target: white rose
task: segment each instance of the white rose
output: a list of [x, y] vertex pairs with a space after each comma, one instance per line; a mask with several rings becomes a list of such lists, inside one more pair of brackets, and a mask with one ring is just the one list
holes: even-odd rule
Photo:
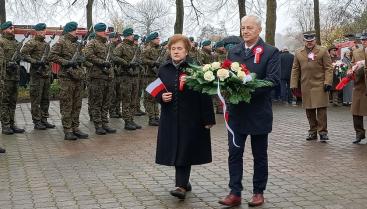
[[211, 65], [211, 67], [215, 70], [220, 68], [221, 67], [221, 63], [219, 62], [213, 62]]
[[244, 80], [245, 76], [246, 76], [245, 72], [241, 71], [237, 71], [237, 77], [239, 77], [239, 79]]
[[236, 72], [242, 71], [243, 72], [242, 68], [239, 66], [231, 69], [234, 70]]
[[237, 62], [233, 62], [231, 65], [231, 69], [235, 71], [239, 71], [236, 69], [240, 68], [240, 64]]
[[212, 81], [216, 78], [215, 77], [212, 71], [206, 71], [204, 74], [204, 79], [207, 81]]
[[229, 71], [226, 69], [221, 68], [221, 70], [220, 68], [217, 72], [217, 77], [222, 81], [223, 81], [227, 78], [229, 77]]
[[203, 66], [203, 70], [204, 72], [210, 70], [211, 66], [210, 64], [206, 64]]

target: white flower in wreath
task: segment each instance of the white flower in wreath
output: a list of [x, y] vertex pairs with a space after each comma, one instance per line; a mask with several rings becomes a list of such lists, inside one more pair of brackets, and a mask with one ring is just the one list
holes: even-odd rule
[[245, 80], [243, 79], [247, 76], [246, 75], [244, 71], [237, 71], [237, 77], [242, 80]]
[[211, 65], [211, 67], [215, 70], [219, 69], [221, 67], [221, 63], [219, 62], [213, 62]]
[[229, 77], [229, 75], [230, 75], [228, 70], [223, 68], [219, 69], [217, 72], [217, 77], [221, 80], [219, 81], [224, 81], [225, 79]]
[[209, 82], [214, 80], [215, 78], [215, 77], [212, 71], [206, 71], [204, 74], [204, 78], [206, 81], [210, 81]]
[[252, 74], [249, 74], [245, 76], [243, 80], [243, 84], [247, 84], [245, 83], [252, 81], [253, 79], [251, 75]]
[[233, 62], [231, 65], [231, 69], [236, 72], [240, 71], [242, 68], [241, 68], [239, 63], [237, 62]]
[[203, 69], [204, 72], [208, 71], [209, 69], [210, 71], [211, 65], [209, 64], [205, 64], [202, 69]]

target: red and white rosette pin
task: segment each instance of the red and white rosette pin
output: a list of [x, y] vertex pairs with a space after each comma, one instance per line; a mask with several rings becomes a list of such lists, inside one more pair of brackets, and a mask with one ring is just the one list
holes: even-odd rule
[[264, 48], [262, 46], [258, 46], [253, 49], [253, 53], [255, 54], [254, 61], [255, 64], [259, 64], [261, 59], [261, 57], [264, 52]]

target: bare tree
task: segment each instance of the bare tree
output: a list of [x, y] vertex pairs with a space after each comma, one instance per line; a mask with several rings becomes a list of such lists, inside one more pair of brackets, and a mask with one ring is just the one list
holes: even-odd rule
[[267, 4], [266, 23], [266, 31], [265, 38], [267, 43], [274, 46], [275, 44], [275, 40], [276, 22], [276, 12], [277, 4], [276, 0], [267, 0]]
[[319, 0], [313, 0], [314, 4], [314, 18], [315, 22], [314, 26], [315, 26], [316, 35], [317, 41], [316, 39], [317, 44], [321, 45], [320, 27], [320, 14], [319, 10], [321, 9], [319, 9], [320, 3], [319, 5]]
[[239, 12], [240, 21], [242, 18], [242, 17], [246, 16], [246, 0], [238, 0]]
[[87, 24], [87, 28], [91, 28], [91, 27], [93, 23], [93, 6], [94, 0], [88, 0], [86, 7]]
[[175, 34], [179, 34], [183, 33], [184, 14], [184, 5], [183, 0], [176, 0], [176, 21], [174, 27], [174, 32]]
[[6, 13], [5, 0], [0, 0], [0, 23], [2, 23], [6, 21]]

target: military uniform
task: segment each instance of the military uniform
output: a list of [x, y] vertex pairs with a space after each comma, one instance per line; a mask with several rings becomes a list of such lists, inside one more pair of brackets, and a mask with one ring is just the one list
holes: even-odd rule
[[[154, 43], [152, 42], [153, 41], [149, 42], [143, 53], [143, 63], [145, 64], [146, 68], [146, 85], [147, 85], [152, 82], [157, 78], [157, 73], [159, 65], [159, 59], [162, 52], [159, 45]], [[159, 124], [159, 112], [158, 105], [156, 101], [151, 95], [146, 93], [145, 95], [144, 93], [144, 105], [149, 117], [149, 125], [154, 126], [158, 126]]]
[[[353, 116], [353, 122], [354, 128], [356, 132], [356, 140], [352, 143], [358, 143], [365, 138], [365, 131], [363, 121], [363, 116], [367, 116], [367, 79], [366, 81], [367, 73], [367, 68], [365, 65], [365, 68], [361, 68], [356, 71], [355, 74], [354, 86], [353, 90], [352, 99], [351, 111]], [[352, 59], [353, 64], [359, 61], [365, 60], [367, 64], [367, 49], [361, 48], [353, 51], [353, 61]]]
[[[114, 133], [117, 131], [114, 129], [109, 127], [108, 113], [110, 106], [110, 102], [111, 100], [110, 95], [112, 91], [113, 85], [113, 73], [111, 69], [110, 70], [111, 64], [106, 59], [107, 55], [111, 49], [106, 44], [108, 38], [97, 35], [95, 39], [89, 42], [84, 49], [84, 52], [86, 60], [94, 65], [89, 69], [88, 73], [90, 94], [88, 100], [92, 102], [90, 102], [91, 106], [90, 106], [92, 118], [96, 129], [96, 134], [102, 135], [108, 133]], [[94, 27], [96, 31], [99, 25], [99, 24]], [[104, 27], [100, 26], [105, 30], [106, 26]]]
[[24, 45], [21, 51], [24, 60], [31, 63], [30, 72], [30, 89], [31, 109], [32, 119], [35, 125], [35, 129], [43, 130], [47, 128], [54, 128], [55, 126], [47, 122], [47, 118], [50, 116], [48, 112], [50, 103], [49, 96], [51, 69], [50, 65], [47, 61], [47, 57], [43, 63], [41, 63], [41, 59], [44, 54], [45, 48], [50, 46], [45, 40], [45, 36], [36, 35]]
[[194, 61], [192, 62], [198, 65], [202, 65], [203, 63], [202, 57], [200, 52], [196, 47], [192, 47], [190, 51], [189, 52], [189, 57]]
[[307, 49], [306, 47], [301, 49], [296, 52], [292, 69], [290, 86], [292, 90], [298, 87], [299, 78], [301, 80], [302, 100], [304, 109], [305, 108], [310, 127], [308, 140], [317, 139], [317, 131], [320, 135], [320, 140], [327, 140], [327, 109], [329, 94], [328, 96], [328, 91], [330, 91], [333, 79], [333, 71], [331, 59], [326, 48], [317, 45], [311, 50]]
[[87, 138], [88, 135], [79, 130], [79, 117], [82, 104], [82, 94], [84, 89], [83, 80], [85, 77], [85, 71], [81, 66], [82, 62], [72, 60], [73, 55], [76, 53], [79, 47], [77, 42], [78, 38], [69, 33], [77, 28], [76, 23], [72, 22], [65, 25], [64, 30], [64, 35], [59, 40], [59, 41], [52, 46], [50, 56], [50, 61], [61, 65], [61, 69], [58, 76], [60, 83], [60, 110], [62, 123], [65, 135], [65, 140], [75, 140], [78, 138]]
[[[122, 93], [121, 89], [122, 85], [122, 82], [121, 84], [122, 79], [121, 77], [122, 75], [117, 65], [113, 64], [112, 66], [113, 72], [114, 70], [113, 89], [111, 94], [111, 98], [110, 113], [110, 117], [113, 118], [122, 118], [121, 105], [122, 97], [121, 99]], [[110, 43], [111, 45], [111, 51], [113, 54], [113, 52], [117, 46], [115, 43]]]
[[[15, 60], [11, 60], [13, 55], [16, 51], [19, 44], [15, 39], [15, 35], [10, 33], [3, 33], [0, 39], [0, 48], [2, 48], [4, 52], [5, 58], [5, 70], [3, 70], [3, 88], [1, 106], [1, 113], [2, 133], [5, 134], [22, 133], [26, 130], [16, 127], [15, 122], [15, 115], [16, 105], [18, 93], [18, 84], [20, 77], [19, 72], [20, 68], [19, 64], [20, 56], [16, 57]], [[7, 23], [12, 25], [11, 21], [2, 24], [2, 26]], [[11, 26], [4, 28], [3, 29], [9, 28]]]
[[134, 35], [134, 39], [135, 43], [134, 42], [134, 47], [137, 53], [136, 55], [139, 65], [135, 67], [138, 69], [135, 69], [139, 72], [138, 77], [138, 95], [134, 100], [136, 108], [136, 112], [133, 114], [136, 116], [141, 116], [147, 114], [141, 110], [141, 100], [143, 93], [144, 88], [145, 86], [145, 82], [146, 70], [143, 64], [142, 63], [142, 49], [138, 43], [139, 38], [141, 38], [137, 35]]
[[[133, 59], [135, 50], [133, 40], [126, 38], [114, 49], [112, 59], [118, 66], [118, 74], [121, 75], [121, 86], [122, 110], [122, 117], [125, 122], [125, 129], [130, 130], [135, 130], [141, 128], [141, 126], [135, 123], [133, 117], [135, 112], [137, 108], [134, 100], [138, 95], [138, 76], [139, 72], [136, 71], [137, 63], [131, 63], [132, 59]], [[124, 37], [132, 36], [133, 34], [132, 29], [125, 29], [123, 33]]]

